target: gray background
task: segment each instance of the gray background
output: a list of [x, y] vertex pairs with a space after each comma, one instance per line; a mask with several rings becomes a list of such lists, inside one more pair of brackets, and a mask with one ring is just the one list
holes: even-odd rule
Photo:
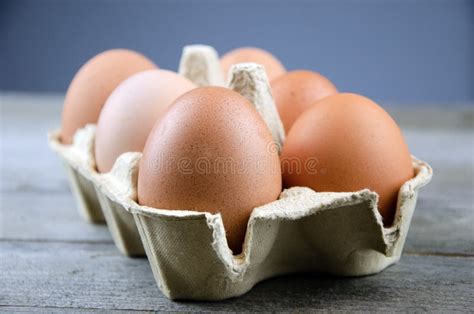
[[162, 68], [177, 69], [182, 45], [200, 43], [213, 45], [221, 53], [240, 46], [250, 45], [262, 47], [274, 53], [290, 69], [304, 68], [316, 70], [332, 79], [340, 90], [358, 92], [379, 101], [394, 103], [441, 104], [474, 104], [474, 1], [460, 0], [378, 1], [374, 0], [304, 1], [170, 1], [96, 1], [32, 0], [0, 1], [0, 91], [33, 91], [64, 92], [75, 72], [86, 60], [102, 50], [119, 47], [134, 49], [146, 54]]

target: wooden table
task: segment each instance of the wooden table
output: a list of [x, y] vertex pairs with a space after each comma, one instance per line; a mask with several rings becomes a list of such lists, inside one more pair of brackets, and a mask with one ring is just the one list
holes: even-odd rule
[[173, 302], [163, 296], [156, 286], [149, 264], [145, 258], [128, 258], [121, 255], [115, 247], [106, 226], [88, 224], [78, 216], [63, 170], [58, 159], [47, 147], [46, 131], [59, 126], [62, 96], [17, 95], [2, 93], [1, 100], [0, 289], [0, 310], [10, 311], [117, 310], [166, 310], [183, 311], [214, 310], [228, 311], [315, 310], [421, 310], [466, 311], [474, 309], [474, 185], [474, 129], [473, 125], [474, 107], [416, 107], [390, 107], [390, 111], [402, 126], [412, 152], [418, 157], [429, 162], [434, 168], [433, 182], [421, 191], [403, 256], [400, 263], [377, 275], [360, 278], [339, 278], [313, 274], [292, 275], [268, 280], [259, 284], [245, 296], [220, 302]]

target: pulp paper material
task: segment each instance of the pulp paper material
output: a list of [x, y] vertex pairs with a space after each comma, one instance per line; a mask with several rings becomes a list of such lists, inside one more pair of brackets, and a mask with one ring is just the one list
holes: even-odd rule
[[253, 63], [241, 63], [233, 66], [230, 70], [230, 79], [228, 83], [228, 88], [232, 89], [248, 99], [255, 107], [257, 111], [261, 116], [271, 132], [273, 140], [276, 145], [276, 149], [280, 152], [285, 136], [285, 132], [271, 93], [271, 90], [267, 75], [263, 66]]
[[[75, 136], [73, 141], [73, 145], [63, 145], [59, 142], [58, 131], [50, 133], [49, 138], [50, 143], [53, 148], [59, 155], [63, 159], [67, 169], [71, 171], [70, 178], [71, 185], [73, 186], [73, 192], [79, 201], [78, 206], [80, 213], [90, 221], [97, 222], [97, 220], [93, 220], [89, 217], [97, 217], [99, 214], [102, 222], [106, 221], [115, 244], [122, 253], [129, 256], [144, 256], [145, 252], [136, 226], [132, 215], [121, 206], [118, 206], [110, 200], [112, 193], [108, 190], [120, 189], [120, 186], [115, 183], [114, 177], [109, 174], [100, 174], [96, 172], [93, 149], [95, 134], [95, 125], [87, 125], [86, 127], [78, 131]], [[121, 194], [127, 196], [128, 198], [135, 199], [137, 195], [126, 191], [120, 190]], [[83, 200], [89, 200], [88, 204]]]
[[183, 50], [179, 68], [179, 74], [189, 79], [198, 86], [224, 86], [223, 72], [220, 65], [220, 61], [217, 52], [213, 47], [204, 45], [190, 45], [184, 47]]
[[[131, 152], [124, 154], [118, 158], [111, 172], [99, 176], [96, 181], [96, 188], [103, 211], [110, 231], [116, 245], [121, 252], [129, 256], [144, 256], [145, 253], [140, 236], [132, 215], [116, 198], [117, 195], [126, 200], [136, 200], [137, 196], [136, 189], [129, 189], [127, 185], [123, 185], [121, 181], [116, 179], [116, 177], [136, 182], [138, 175], [138, 164], [141, 154]], [[134, 167], [128, 168], [122, 166], [123, 161]]]
[[[89, 173], [95, 166], [95, 162], [89, 158], [93, 153], [93, 143], [87, 143], [87, 133], [93, 132], [93, 126], [77, 131], [74, 140], [75, 145], [62, 145], [59, 139], [59, 131], [51, 132], [48, 137], [51, 148], [59, 155], [67, 173], [71, 189], [75, 198], [77, 208], [81, 216], [90, 223], [105, 223], [105, 219], [100, 206], [93, 182], [86, 176], [78, 171]], [[83, 141], [85, 136], [86, 142]]]

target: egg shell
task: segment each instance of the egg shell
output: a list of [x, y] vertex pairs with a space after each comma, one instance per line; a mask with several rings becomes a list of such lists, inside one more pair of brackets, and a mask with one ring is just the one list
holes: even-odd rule
[[241, 63], [246, 63], [251, 62], [263, 65], [266, 71], [268, 77], [270, 81], [287, 72], [282, 63], [274, 56], [270, 53], [260, 48], [247, 47], [236, 49], [231, 51], [222, 56], [220, 61], [223, 72], [226, 78], [231, 67], [236, 64]]
[[142, 152], [147, 138], [154, 124], [164, 113], [174, 100], [186, 92], [196, 87], [191, 81], [171, 71], [157, 69], [144, 71], [135, 74], [124, 81], [115, 89], [107, 100], [100, 114], [97, 126], [95, 142], [95, 158], [99, 172], [107, 172], [111, 170], [118, 156], [126, 152]]
[[[297, 119], [286, 138], [281, 155], [282, 163], [283, 181], [285, 187], [301, 186], [309, 187], [317, 191], [326, 192], [352, 192], [367, 188], [378, 193], [379, 197], [378, 208], [386, 225], [391, 225], [394, 216], [399, 189], [403, 183], [412, 178], [414, 174], [410, 154], [400, 129], [392, 118], [379, 106], [368, 98], [354, 94], [337, 94], [326, 98], [314, 104]], [[296, 164], [300, 166], [299, 171]]]
[[155, 64], [147, 58], [141, 54], [130, 50], [120, 49], [115, 49], [102, 52], [91, 59], [81, 67], [74, 77], [70, 85], [66, 94], [62, 115], [61, 130], [61, 139], [63, 143], [70, 144], [74, 134], [77, 130], [89, 123], [96, 123], [98, 119], [100, 112], [106, 100], [115, 88], [125, 79], [138, 72], [150, 69], [156, 68]]
[[272, 93], [286, 132], [288, 132], [293, 124], [299, 116], [315, 102], [323, 98], [338, 93], [337, 89], [331, 81], [322, 75], [313, 71], [300, 70], [287, 73], [271, 82]]
[[239, 94], [229, 89], [217, 87], [204, 87], [195, 89], [178, 98], [152, 130], [145, 146], [139, 170], [138, 183], [138, 200], [141, 205], [162, 209], [184, 209], [215, 213], [220, 212], [225, 226], [229, 246], [235, 254], [241, 252], [249, 217], [253, 208], [276, 200], [281, 192], [281, 172], [278, 154], [272, 147], [272, 136], [269, 130], [251, 103]]

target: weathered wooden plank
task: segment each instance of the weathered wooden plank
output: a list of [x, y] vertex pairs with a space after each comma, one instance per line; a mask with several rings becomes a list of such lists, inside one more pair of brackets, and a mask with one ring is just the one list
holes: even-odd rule
[[471, 172], [474, 165], [474, 128], [462, 130], [448, 129], [444, 130], [436, 129], [427, 129], [403, 128], [403, 132], [411, 152], [419, 158], [427, 161], [436, 169], [442, 169], [441, 177], [444, 171], [449, 171], [454, 166], [458, 166], [471, 167]]
[[429, 161], [435, 171], [432, 182], [421, 190], [416, 210], [413, 219], [405, 250], [413, 252], [434, 252], [455, 254], [459, 253], [468, 254], [474, 254], [474, 130], [457, 131], [453, 130], [416, 130], [410, 129], [405, 131], [406, 137], [412, 153], [422, 159]]
[[2, 198], [2, 205], [0, 211], [3, 223], [0, 229], [0, 240], [10, 239], [40, 241], [94, 242], [107, 243], [112, 243], [112, 241], [110, 233], [105, 225], [96, 225], [85, 222], [76, 210], [74, 201], [70, 193], [60, 192], [16, 192], [6, 193], [4, 192], [0, 194]]
[[295, 310], [312, 309], [366, 311], [398, 310], [455, 311], [467, 311], [474, 307], [472, 295], [474, 258], [465, 258], [408, 255], [403, 257], [400, 263], [375, 276], [359, 278], [339, 278], [308, 274], [294, 275], [268, 280], [258, 285], [249, 293], [243, 297], [215, 303], [203, 302], [173, 302], [164, 297], [157, 289], [147, 259], [132, 259], [121, 256], [112, 245], [103, 245], [52, 243], [2, 242], [0, 253], [1, 266], [0, 279], [0, 305], [7, 306], [62, 308], [151, 310], [194, 311], [220, 310], [224, 311]]
[[[103, 313], [104, 309], [80, 308], [69, 308], [39, 307], [17, 306], [0, 306], [0, 312], [11, 313], [58, 313], [71, 312], [78, 313], [76, 312], [83, 313]], [[132, 310], [109, 310], [106, 312], [121, 313], [131, 313], [129, 312], [138, 313], [153, 313], [153, 311], [148, 311]]]
[[421, 129], [446, 129], [450, 130], [455, 129], [472, 129], [474, 126], [474, 103], [461, 105], [462, 104], [411, 104], [413, 105], [403, 104], [396, 105], [390, 104], [381, 104], [397, 122], [400, 126]]
[[57, 127], [60, 120], [60, 108], [61, 98], [55, 97], [5, 97], [0, 94], [1, 112], [0, 134], [1, 138], [0, 152], [1, 156], [0, 171], [2, 175], [0, 186], [0, 191], [67, 191], [67, 182], [59, 161], [48, 147], [46, 135], [47, 131]]
[[[440, 194], [430, 193], [421, 194], [412, 222], [405, 247], [405, 252], [431, 253], [448, 254], [465, 254], [474, 256], [474, 208], [465, 201], [460, 201], [451, 197], [446, 197], [441, 190]], [[465, 200], [473, 196], [466, 195], [458, 195], [458, 197]]]

